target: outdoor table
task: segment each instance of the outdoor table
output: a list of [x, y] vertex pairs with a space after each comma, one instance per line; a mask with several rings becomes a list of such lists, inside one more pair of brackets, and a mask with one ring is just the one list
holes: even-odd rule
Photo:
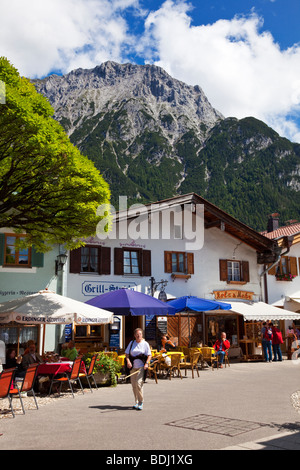
[[[71, 371], [73, 363], [72, 361], [65, 361], [61, 362], [45, 363], [40, 364], [37, 371], [37, 375], [55, 375], [60, 374]], [[84, 363], [81, 363], [81, 372], [85, 373], [86, 369]]]
[[65, 361], [63, 362], [47, 363], [43, 363], [39, 365], [37, 373], [37, 375], [55, 375], [67, 372], [70, 372], [73, 364], [73, 362], [69, 361]]

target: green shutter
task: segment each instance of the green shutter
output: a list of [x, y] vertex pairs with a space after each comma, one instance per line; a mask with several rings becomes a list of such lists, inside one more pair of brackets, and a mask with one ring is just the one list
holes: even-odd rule
[[0, 233], [0, 265], [3, 265], [4, 263], [4, 258], [5, 242], [5, 235], [4, 233]]
[[44, 254], [36, 251], [35, 247], [33, 246], [32, 245], [31, 255], [32, 261], [31, 265], [33, 266], [31, 267], [44, 267]]

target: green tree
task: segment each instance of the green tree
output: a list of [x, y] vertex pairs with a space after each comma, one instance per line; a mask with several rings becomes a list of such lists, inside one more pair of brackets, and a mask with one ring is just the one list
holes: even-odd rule
[[5, 83], [5, 103], [0, 105], [0, 227], [9, 227], [28, 234], [28, 245], [34, 244], [41, 251], [46, 251], [54, 243], [65, 243], [70, 248], [77, 246], [80, 238], [94, 235], [100, 218], [96, 214], [97, 206], [110, 202], [110, 191], [108, 185], [90, 160], [82, 155], [78, 149], [72, 144], [60, 124], [52, 118], [54, 111], [47, 99], [38, 93], [28, 79], [20, 76], [18, 72], [5, 57], [0, 57], [0, 80]]

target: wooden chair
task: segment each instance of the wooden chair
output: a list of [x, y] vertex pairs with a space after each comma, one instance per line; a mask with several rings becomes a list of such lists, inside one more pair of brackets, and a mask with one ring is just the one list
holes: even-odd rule
[[192, 371], [192, 378], [194, 378], [194, 368], [197, 372], [198, 378], [199, 376], [199, 370], [198, 362], [201, 355], [200, 351], [191, 351], [190, 356], [190, 361], [186, 361], [180, 364], [181, 368], [185, 368], [185, 377], [187, 374], [187, 369], [189, 369], [189, 367]]
[[[226, 364], [227, 364], [229, 368], [230, 366], [228, 355], [228, 352], [229, 348], [225, 350], [224, 361], [225, 368], [226, 368]], [[218, 361], [219, 356], [217, 354], [217, 368], [219, 368], [219, 359]]]
[[0, 375], [0, 397], [1, 399], [8, 398], [11, 412], [13, 416], [14, 417], [16, 416], [15, 415], [12, 404], [12, 400], [10, 394], [11, 387], [14, 376], [15, 371], [16, 369], [14, 368], [10, 368], [12, 369], [7, 369], [2, 371]]
[[92, 389], [91, 384], [89, 379], [92, 378], [94, 382], [96, 389], [98, 389], [97, 384], [95, 380], [93, 372], [98, 355], [99, 354], [96, 354], [92, 356], [88, 371], [86, 372], [80, 372], [79, 374], [79, 378], [84, 377], [87, 379], [88, 384], [91, 391], [92, 393]]
[[153, 364], [149, 364], [148, 369], [149, 377], [150, 379], [152, 374], [153, 374], [157, 385], [158, 383], [157, 373], [159, 365], [161, 358], [155, 358]]
[[160, 370], [169, 373], [169, 377], [170, 381], [172, 373], [174, 378], [174, 372], [177, 371], [179, 377], [180, 376], [182, 380], [182, 377], [180, 367], [180, 361], [182, 357], [181, 354], [173, 354], [170, 356], [171, 362], [171, 363], [172, 364], [168, 365], [164, 362], [161, 361], [160, 366]]
[[22, 392], [31, 392], [34, 398], [35, 404], [38, 410], [38, 406], [35, 394], [34, 389], [33, 389], [39, 365], [38, 363], [33, 363], [35, 364], [32, 364], [27, 368], [25, 376], [22, 382], [21, 388], [17, 387], [12, 389], [9, 391], [10, 396], [14, 396], [18, 395], [20, 400], [23, 412], [25, 415], [25, 411], [21, 395]]
[[77, 359], [73, 362], [73, 366], [70, 375], [67, 374], [69, 373], [65, 373], [65, 376], [60, 378], [55, 379], [55, 377], [52, 379], [49, 392], [49, 396], [51, 393], [53, 383], [60, 383], [60, 386], [59, 393], [60, 395], [62, 384], [64, 383], [68, 383], [69, 387], [71, 390], [73, 398], [75, 398], [74, 395], [72, 386], [72, 382], [79, 382], [82, 392], [84, 395], [84, 391], [79, 377], [82, 359], [82, 357], [77, 357]]
[[215, 364], [217, 364], [217, 358], [218, 360], [216, 353], [212, 348], [208, 347], [203, 347], [201, 348], [202, 354], [202, 358], [204, 362], [210, 363], [210, 365], [213, 371], [213, 369]]

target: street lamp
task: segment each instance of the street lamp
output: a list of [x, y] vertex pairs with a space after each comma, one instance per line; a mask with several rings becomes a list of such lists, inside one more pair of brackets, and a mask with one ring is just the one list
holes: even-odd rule
[[158, 297], [159, 299], [160, 300], [165, 301], [167, 300], [167, 296], [165, 292], [165, 288], [168, 282], [167, 280], [155, 281], [155, 279], [153, 276], [149, 279], [151, 284], [150, 283], [151, 293], [152, 297], [153, 297], [155, 292], [159, 286], [161, 286], [161, 290]]
[[67, 260], [67, 254], [63, 253], [59, 254], [58, 254], [56, 259], [55, 262], [55, 274], [57, 277], [58, 271], [62, 270], [63, 267]]

